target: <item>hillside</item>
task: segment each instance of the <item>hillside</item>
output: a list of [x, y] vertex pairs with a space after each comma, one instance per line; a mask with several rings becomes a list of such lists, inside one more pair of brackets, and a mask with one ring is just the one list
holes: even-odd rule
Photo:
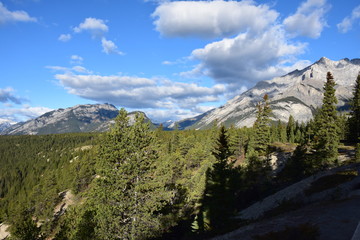
[[323, 86], [326, 79], [326, 75], [329, 71], [333, 74], [336, 84], [336, 95], [338, 99], [338, 108], [343, 109], [348, 109], [347, 103], [352, 95], [352, 91], [357, 75], [360, 70], [360, 59], [343, 59], [339, 61], [333, 61], [324, 57], [313, 64], [301, 70], [296, 70], [286, 75], [269, 80], [257, 83], [254, 87], [227, 102], [226, 104], [194, 118], [196, 121], [187, 120], [182, 122], [189, 122], [186, 128], [197, 129], [202, 129], [210, 127], [215, 120], [220, 124], [224, 124], [229, 127], [232, 123], [235, 127], [250, 126], [254, 123], [256, 116], [256, 106], [265, 94], [269, 94], [270, 104], [274, 120], [280, 120], [286, 123], [291, 114], [298, 122], [305, 122], [311, 119], [314, 113], [314, 110], [322, 104]]
[[[68, 108], [55, 110], [44, 114], [34, 119], [25, 122], [21, 122], [14, 125], [4, 125], [2, 129], [0, 127], [0, 134], [5, 135], [32, 135], [55, 134], [65, 133], [88, 132], [103, 132], [109, 130], [110, 125], [114, 123], [113, 119], [118, 115], [119, 110], [114, 106], [110, 104], [87, 104], [85, 105], [78, 105]], [[128, 115], [133, 123], [136, 112], [130, 112]], [[151, 127], [155, 128], [150, 119], [145, 116], [145, 121], [150, 123]]]

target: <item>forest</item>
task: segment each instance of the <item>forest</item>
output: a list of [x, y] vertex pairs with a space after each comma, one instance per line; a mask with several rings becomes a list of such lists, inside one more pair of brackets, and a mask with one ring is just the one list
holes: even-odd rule
[[[326, 77], [322, 107], [314, 111], [314, 119], [305, 123], [296, 122], [291, 115], [286, 124], [272, 119], [271, 106], [267, 94], [257, 105], [257, 116], [253, 126], [240, 128], [220, 126], [215, 122], [211, 128], [204, 130], [183, 130], [165, 131], [160, 127], [151, 131], [143, 115], [138, 114], [134, 123], [130, 125], [126, 110], [121, 109], [113, 127], [107, 133], [82, 133], [29, 136], [0, 136], [0, 223], [8, 223], [11, 236], [7, 239], [77, 239], [206, 239], [233, 230], [248, 223], [234, 218], [242, 209], [306, 177], [329, 168], [360, 161], [360, 73], [355, 81], [349, 112], [337, 112], [335, 89], [336, 81], [329, 72]], [[286, 163], [281, 169], [275, 166], [271, 159], [274, 154], [281, 152], [288, 156]], [[355, 149], [355, 156], [348, 162], [339, 161], [338, 155], [341, 149]], [[68, 203], [63, 203], [64, 195], [72, 197]], [[303, 239], [316, 239], [306, 235]]]

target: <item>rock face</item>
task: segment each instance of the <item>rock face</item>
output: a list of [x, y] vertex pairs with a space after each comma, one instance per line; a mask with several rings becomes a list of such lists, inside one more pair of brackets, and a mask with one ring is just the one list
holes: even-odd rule
[[348, 100], [352, 97], [352, 92], [356, 78], [360, 70], [360, 59], [343, 59], [339, 61], [333, 61], [324, 57], [318, 61], [311, 65], [301, 70], [296, 70], [286, 75], [269, 80], [260, 82], [255, 86], [242, 94], [229, 101], [223, 106], [205, 113], [200, 119], [188, 128], [201, 129], [208, 128], [216, 120], [220, 124], [224, 124], [228, 126], [232, 124], [237, 127], [248, 126], [252, 126], [255, 120], [256, 114], [256, 105], [262, 98], [265, 94], [268, 94], [272, 110], [273, 119], [287, 122], [290, 114], [299, 122], [305, 122], [311, 119], [316, 108], [322, 104], [324, 82], [326, 81], [327, 72], [331, 72], [337, 85], [336, 88], [336, 95], [338, 99], [338, 107], [341, 109], [346, 109]]
[[30, 135], [43, 134], [64, 133], [75, 132], [88, 132], [105, 131], [111, 123], [111, 120], [118, 115], [118, 109], [114, 106], [110, 104], [89, 104], [85, 105], [79, 105], [64, 109], [60, 109], [46, 113], [35, 119], [13, 125], [5, 130], [2, 134], [13, 135], [17, 135], [26, 134]]

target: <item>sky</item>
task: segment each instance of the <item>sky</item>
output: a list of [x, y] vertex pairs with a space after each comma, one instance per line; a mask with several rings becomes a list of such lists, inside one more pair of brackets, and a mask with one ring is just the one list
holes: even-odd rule
[[227, 1], [223, 0], [201, 1], [138, 0], [0, 0], [0, 121], [13, 123], [30, 119], [52, 110], [70, 107], [81, 104], [109, 103], [129, 111], [141, 110], [156, 123], [192, 117], [219, 106], [263, 80], [267, 80], [307, 66], [324, 56], [332, 60], [360, 58], [360, 2], [356, 0], [257, 0]]

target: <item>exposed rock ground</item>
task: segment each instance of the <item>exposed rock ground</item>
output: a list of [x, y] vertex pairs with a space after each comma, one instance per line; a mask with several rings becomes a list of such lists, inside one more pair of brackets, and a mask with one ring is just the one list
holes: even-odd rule
[[[354, 234], [360, 220], [360, 164], [354, 164], [337, 168], [312, 176], [290, 186], [254, 204], [248, 208], [240, 212], [238, 218], [256, 221], [227, 234], [213, 238], [213, 240], [225, 239], [230, 240], [240, 239], [245, 240], [252, 239], [256, 235], [263, 235], [269, 232], [275, 232], [283, 230], [287, 227], [293, 227], [305, 223], [309, 223], [318, 227], [320, 232], [320, 240], [350, 240]], [[303, 192], [310, 187], [313, 182], [325, 176], [334, 174], [341, 171], [349, 171], [347, 170], [358, 171], [358, 176], [353, 179], [329, 189], [307, 196]], [[303, 207], [300, 207], [296, 210], [284, 213], [274, 217], [263, 217], [266, 212], [272, 210], [281, 205], [285, 201], [301, 202]]]

